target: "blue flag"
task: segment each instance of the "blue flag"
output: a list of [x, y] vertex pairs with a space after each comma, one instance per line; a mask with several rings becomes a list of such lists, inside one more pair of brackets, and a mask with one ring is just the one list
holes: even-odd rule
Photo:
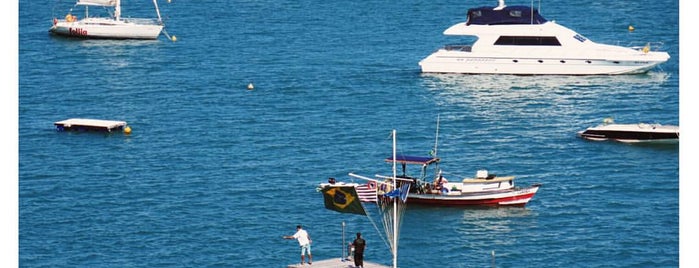
[[396, 197], [400, 197], [404, 203], [407, 199], [408, 193], [410, 188], [410, 184], [408, 183], [404, 183], [400, 188], [396, 189], [384, 194], [384, 196], [392, 198]]

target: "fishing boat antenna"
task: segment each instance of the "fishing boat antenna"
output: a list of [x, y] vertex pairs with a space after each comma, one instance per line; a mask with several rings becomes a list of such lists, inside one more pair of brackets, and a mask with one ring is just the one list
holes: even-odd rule
[[435, 139], [435, 143], [433, 151], [433, 157], [437, 157], [438, 138], [439, 130], [439, 125], [440, 117], [438, 113], [437, 124]]

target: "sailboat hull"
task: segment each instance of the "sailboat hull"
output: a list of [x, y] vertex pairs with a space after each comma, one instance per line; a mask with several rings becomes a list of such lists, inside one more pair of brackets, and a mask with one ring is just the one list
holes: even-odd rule
[[82, 38], [99, 39], [157, 39], [164, 26], [152, 22], [149, 20], [130, 20], [118, 21], [110, 19], [96, 18], [90, 18], [74, 22], [58, 21], [50, 28], [49, 32], [57, 35]]

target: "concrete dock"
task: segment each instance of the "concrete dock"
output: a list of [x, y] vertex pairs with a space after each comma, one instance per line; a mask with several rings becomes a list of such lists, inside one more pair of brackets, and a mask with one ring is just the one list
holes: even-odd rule
[[[335, 258], [331, 259], [313, 261], [312, 264], [305, 263], [302, 265], [298, 263], [289, 265], [288, 264], [287, 268], [355, 268], [353, 260], [348, 259]], [[389, 266], [369, 262], [365, 260], [363, 263], [365, 268], [389, 268]]]

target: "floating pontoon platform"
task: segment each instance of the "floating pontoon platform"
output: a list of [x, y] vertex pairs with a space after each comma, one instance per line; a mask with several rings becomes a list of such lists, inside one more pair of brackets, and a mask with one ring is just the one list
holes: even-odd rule
[[[315, 261], [310, 265], [306, 263], [302, 264], [296, 264], [288, 265], [287, 268], [355, 268], [353, 261], [348, 259], [334, 258], [335, 259], [330, 259]], [[388, 268], [389, 266], [382, 265], [366, 261], [363, 261], [363, 268]]]
[[96, 119], [89, 119], [73, 118], [65, 120], [56, 122], [54, 124], [57, 128], [58, 131], [92, 131], [107, 132], [111, 132], [115, 130], [123, 130], [127, 123], [124, 121], [100, 120]]

